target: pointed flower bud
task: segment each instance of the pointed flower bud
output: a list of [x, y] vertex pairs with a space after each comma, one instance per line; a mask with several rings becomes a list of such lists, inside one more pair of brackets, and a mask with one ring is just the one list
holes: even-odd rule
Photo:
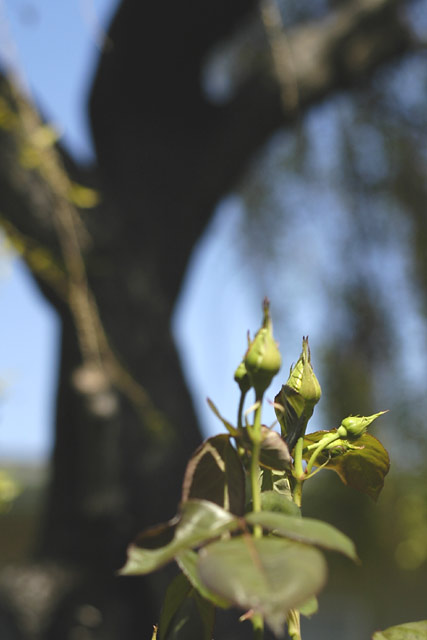
[[284, 410], [276, 409], [276, 414], [282, 429], [282, 435], [285, 439], [291, 451], [297, 441], [305, 432], [307, 424], [313, 413], [315, 407], [321, 396], [321, 388], [311, 364], [311, 356], [307, 337], [304, 336], [301, 355], [295, 366], [291, 370], [289, 378], [275, 399], [275, 403], [282, 406]]
[[368, 426], [376, 419], [388, 411], [382, 411], [367, 417], [357, 416], [350, 416], [342, 420], [340, 427], [338, 429], [338, 433], [340, 433], [340, 429], [343, 437], [352, 437], [354, 438], [359, 437], [364, 434], [367, 430]]
[[321, 387], [314, 373], [311, 363], [311, 355], [307, 337], [303, 338], [302, 352], [299, 359], [291, 372], [286, 384], [299, 394], [304, 400], [307, 407], [310, 407], [312, 411], [319, 400], [321, 396]]
[[267, 299], [264, 302], [264, 318], [263, 325], [256, 335], [254, 339], [250, 344], [244, 358], [244, 363], [252, 385], [254, 387], [257, 397], [261, 396], [270, 384], [273, 378], [278, 372], [281, 366], [281, 355], [278, 346], [273, 337], [271, 318], [269, 312], [269, 303]]
[[241, 393], [246, 393], [251, 388], [251, 384], [249, 376], [245, 366], [244, 362], [242, 361], [236, 370], [234, 375], [234, 379], [237, 383], [240, 389]]

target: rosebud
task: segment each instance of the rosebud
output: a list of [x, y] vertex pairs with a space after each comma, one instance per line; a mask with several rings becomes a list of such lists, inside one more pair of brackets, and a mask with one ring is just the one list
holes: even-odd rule
[[251, 388], [251, 384], [249, 376], [245, 366], [244, 362], [242, 361], [236, 370], [234, 375], [234, 379], [237, 383], [240, 389], [241, 393], [246, 393]]
[[388, 411], [382, 411], [367, 417], [357, 416], [350, 416], [342, 420], [340, 427], [338, 429], [338, 433], [344, 437], [352, 437], [354, 438], [359, 437], [364, 434], [367, 430], [368, 426], [376, 419]]
[[281, 355], [278, 346], [273, 337], [272, 328], [272, 324], [269, 312], [269, 305], [268, 300], [264, 300], [264, 319], [262, 328], [257, 333], [254, 339], [250, 344], [244, 358], [244, 363], [252, 385], [258, 398], [261, 396], [271, 383], [272, 379], [278, 372], [281, 366]]
[[321, 396], [321, 387], [314, 373], [311, 363], [311, 356], [307, 337], [303, 338], [302, 352], [298, 361], [291, 371], [288, 380], [279, 393], [275, 398], [275, 403], [282, 406], [284, 410], [276, 408], [276, 414], [281, 426], [282, 434], [286, 441], [290, 450], [294, 447], [297, 441], [305, 432], [307, 424], [313, 413], [315, 407]]

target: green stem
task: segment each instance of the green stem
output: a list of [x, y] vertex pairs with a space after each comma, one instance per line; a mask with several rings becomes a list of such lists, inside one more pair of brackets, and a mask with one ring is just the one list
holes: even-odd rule
[[311, 472], [312, 468], [314, 465], [318, 456], [326, 446], [339, 439], [340, 435], [336, 432], [327, 435], [319, 441], [311, 456], [307, 465], [306, 472], [308, 476]]
[[244, 403], [247, 391], [242, 391], [241, 393], [238, 410], [238, 429], [241, 430], [243, 426], [243, 422], [242, 418], [243, 412]]
[[[293, 474], [295, 481], [295, 486], [293, 492], [293, 500], [298, 507], [301, 507], [302, 499], [302, 488], [306, 475], [303, 468], [303, 458], [302, 456], [304, 444], [304, 438], [302, 435], [298, 440], [295, 446], [294, 453], [294, 467]], [[287, 615], [287, 624], [289, 637], [293, 640], [301, 640], [300, 627], [300, 612], [292, 608]]]
[[251, 474], [251, 486], [253, 507], [253, 511], [257, 512], [261, 511], [261, 496], [259, 482], [259, 468], [260, 446], [260, 442], [253, 442], [252, 451], [250, 474]]
[[292, 640], [301, 640], [300, 619], [300, 614], [298, 610], [293, 609], [289, 611], [287, 618], [288, 634]]
[[[261, 511], [261, 494], [259, 482], [259, 464], [261, 445], [261, 422], [262, 400], [262, 395], [257, 399], [258, 405], [255, 411], [253, 427], [249, 431], [250, 436], [252, 443], [252, 454], [251, 459], [250, 474], [252, 497], [252, 508], [255, 513]], [[259, 613], [252, 616], [252, 622], [254, 634], [254, 640], [264, 640], [264, 622], [263, 618]], [[253, 537], [258, 539], [262, 537], [262, 527], [259, 525], [254, 525]]]
[[297, 506], [301, 507], [302, 495], [302, 487], [305, 476], [302, 464], [302, 455], [304, 439], [303, 437], [300, 437], [297, 442], [295, 447], [294, 454], [294, 471], [293, 473], [295, 481], [295, 484], [293, 492], [293, 499]]
[[[255, 513], [261, 511], [261, 494], [259, 482], [259, 464], [261, 445], [261, 420], [262, 398], [258, 399], [258, 405], [255, 411], [254, 421], [253, 426], [250, 432], [250, 436], [252, 441], [252, 450], [250, 471], [250, 475], [252, 498], [252, 508]], [[254, 538], [262, 538], [262, 529], [258, 524], [254, 528]]]
[[252, 623], [254, 634], [253, 633], [254, 640], [263, 640], [264, 638], [264, 622], [263, 617], [259, 614], [254, 614], [252, 617]]

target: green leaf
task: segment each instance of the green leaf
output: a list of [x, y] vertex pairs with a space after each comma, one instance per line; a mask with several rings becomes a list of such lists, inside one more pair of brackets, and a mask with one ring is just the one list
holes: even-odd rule
[[277, 534], [293, 540], [317, 546], [342, 553], [351, 559], [357, 561], [358, 559], [354, 544], [347, 536], [331, 525], [319, 520], [308, 518], [304, 518], [269, 512], [265, 511], [248, 513], [245, 520], [253, 525], [257, 524], [266, 529], [274, 531]]
[[179, 574], [171, 583], [167, 590], [161, 613], [158, 631], [158, 640], [186, 640], [190, 638], [197, 638], [201, 640], [211, 640], [214, 622], [214, 608], [212, 604], [206, 601], [197, 593], [183, 574]]
[[195, 452], [188, 463], [184, 477], [182, 498], [183, 502], [192, 499], [203, 499], [213, 502], [237, 515], [243, 515], [245, 500], [245, 479], [243, 467], [237, 452], [230, 442], [230, 436], [226, 434], [220, 434], [205, 441]]
[[317, 598], [314, 596], [308, 600], [301, 606], [299, 608], [299, 612], [307, 618], [309, 618], [316, 613], [317, 613], [318, 609], [318, 602]]
[[391, 627], [383, 631], [378, 631], [372, 636], [372, 640], [427, 640], [427, 620], [422, 620], [424, 621], [413, 622]]
[[200, 580], [197, 568], [198, 559], [198, 554], [192, 550], [185, 550], [178, 555], [176, 559], [179, 566], [191, 584], [200, 594], [204, 598], [211, 601], [216, 606], [223, 608], [229, 608], [233, 604], [231, 602], [218, 596], [208, 589]]
[[244, 610], [252, 609], [263, 616], [270, 627], [279, 636], [283, 635], [286, 617], [289, 610], [300, 606], [321, 589], [326, 579], [326, 564], [323, 556], [316, 548], [273, 537], [267, 537], [259, 539], [247, 535], [209, 544], [200, 551], [198, 567], [200, 579], [211, 590]]
[[172, 619], [188, 595], [192, 588], [190, 583], [183, 574], [178, 574], [169, 585], [166, 592], [162, 607], [157, 634], [159, 640], [164, 640], [167, 636], [168, 631], [171, 625]]
[[261, 494], [261, 509], [264, 511], [275, 512], [295, 516], [300, 516], [300, 508], [290, 499], [274, 490], [264, 491]]
[[[339, 439], [319, 455], [316, 462], [317, 467], [324, 464], [326, 468], [335, 471], [339, 476], [344, 484], [369, 495], [372, 499], [377, 500], [384, 484], [384, 479], [389, 470], [390, 464], [388, 453], [380, 442], [372, 434], [364, 433], [360, 438], [349, 440]], [[304, 439], [304, 448], [319, 441], [327, 432], [319, 431], [308, 435]], [[308, 460], [312, 452], [303, 451], [303, 458]]]
[[128, 548], [128, 558], [126, 564], [120, 572], [123, 575], [133, 575], [146, 574], [156, 570], [169, 562], [182, 551], [203, 544], [227, 531], [231, 531], [239, 526], [239, 520], [213, 502], [191, 500], [182, 505], [180, 516], [167, 523], [146, 531], [139, 535], [135, 542]]

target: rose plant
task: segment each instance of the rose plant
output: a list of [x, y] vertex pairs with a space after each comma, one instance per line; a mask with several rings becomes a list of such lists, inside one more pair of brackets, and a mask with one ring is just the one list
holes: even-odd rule
[[[307, 425], [321, 396], [321, 388], [312, 367], [308, 338], [303, 338], [301, 355], [273, 401], [281, 433], [262, 424], [262, 412], [265, 393], [281, 366], [281, 355], [273, 336], [268, 300], [265, 301], [262, 327], [248, 344], [247, 351], [234, 376], [241, 393], [235, 426], [224, 419], [210, 399], [208, 403], [227, 431], [204, 441], [190, 459], [183, 479], [182, 498], [177, 515], [168, 522], [142, 532], [129, 548], [127, 562], [121, 571], [123, 575], [147, 574], [174, 560], [181, 570], [167, 590], [159, 624], [155, 628], [153, 638], [168, 640], [179, 637], [212, 640], [215, 607], [241, 609], [241, 619], [251, 620], [255, 640], [264, 638], [264, 625], [268, 625], [277, 637], [283, 637], [286, 630], [292, 640], [301, 640], [300, 615], [311, 616], [317, 609], [317, 595], [325, 584], [327, 571], [324, 549], [340, 553], [357, 562], [358, 558], [354, 544], [348, 537], [326, 522], [306, 517], [301, 513], [303, 485], [322, 469], [335, 470], [343, 483], [377, 499], [389, 469], [389, 456], [382, 444], [366, 430], [385, 410], [372, 415], [345, 417], [337, 428], [306, 434]], [[373, 635], [374, 640], [427, 639], [427, 621], [398, 626]], [[253, 389], [254, 403], [245, 410], [247, 395]]]

